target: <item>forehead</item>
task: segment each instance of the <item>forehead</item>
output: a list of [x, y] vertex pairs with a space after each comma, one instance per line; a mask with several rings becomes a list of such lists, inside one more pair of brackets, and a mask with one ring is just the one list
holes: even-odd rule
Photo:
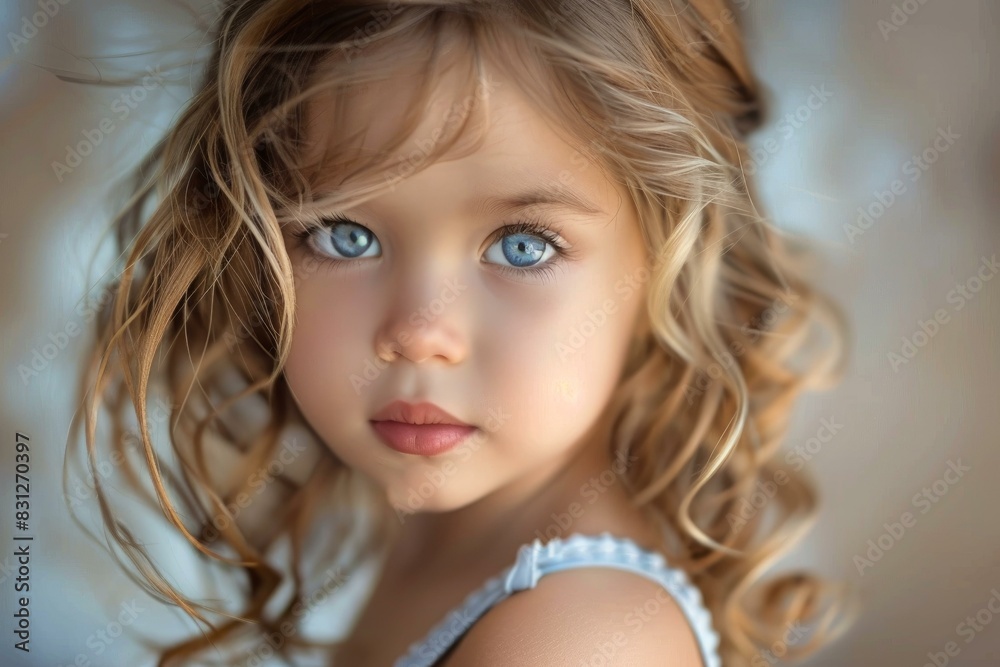
[[553, 90], [545, 83], [550, 77], [541, 64], [510, 56], [516, 49], [515, 43], [498, 40], [483, 52], [478, 71], [469, 44], [463, 38], [445, 34], [442, 39], [442, 55], [432, 72], [417, 48], [409, 58], [398, 53], [389, 61], [385, 47], [362, 55], [352, 66], [364, 69], [366, 60], [385, 73], [378, 79], [338, 89], [327, 89], [308, 102], [305, 115], [306, 148], [310, 163], [320, 165], [315, 180], [318, 187], [325, 190], [349, 179], [350, 169], [337, 168], [353, 160], [379, 163], [384, 181], [398, 181], [434, 164], [461, 160], [461, 177], [469, 183], [501, 177], [517, 181], [542, 179], [539, 189], [551, 192], [572, 181], [589, 182], [600, 172], [587, 142], [554, 120], [555, 105], [539, 99], [536, 90]]

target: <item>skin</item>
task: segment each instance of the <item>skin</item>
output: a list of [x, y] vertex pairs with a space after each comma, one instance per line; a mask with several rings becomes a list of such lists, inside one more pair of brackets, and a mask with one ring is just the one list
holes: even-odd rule
[[[399, 641], [385, 649], [386, 657], [397, 655], [473, 588], [511, 562], [518, 546], [542, 535], [611, 532], [655, 545], [653, 530], [609, 471], [620, 470], [611, 457], [605, 408], [620, 375], [630, 343], [644, 318], [645, 285], [635, 279], [649, 263], [637, 213], [626, 190], [594, 163], [580, 159], [583, 144], [552, 126], [511, 79], [498, 70], [490, 72], [490, 120], [484, 145], [473, 154], [442, 159], [354, 209], [335, 211], [365, 226], [377, 238], [381, 251], [346, 265], [319, 230], [306, 243], [285, 237], [292, 264], [312, 267], [296, 274], [297, 321], [284, 375], [304, 416], [337, 457], [380, 487], [401, 523], [373, 599], [398, 602], [408, 589], [434, 588], [440, 608], [424, 608], [417, 623], [398, 622]], [[524, 209], [486, 213], [478, 206], [484, 198], [518, 193], [543, 184], [562, 185], [592, 202], [597, 214], [541, 204], [531, 210], [575, 255], [540, 260], [554, 269], [548, 278], [512, 266], [502, 252], [497, 230], [524, 217]], [[368, 422], [375, 412], [394, 399], [432, 402], [478, 429], [474, 442], [433, 458], [402, 454], [381, 443]], [[405, 76], [386, 84], [373, 84], [351, 99], [338, 133], [367, 128], [361, 149], [376, 150], [394, 120]], [[428, 113], [399, 154], [408, 154], [430, 137], [464, 90], [458, 77], [440, 76]], [[497, 622], [514, 598], [497, 606], [468, 636], [459, 659], [475, 661], [493, 649], [479, 638], [498, 637]], [[658, 587], [635, 576], [587, 571], [591, 588], [613, 579], [629, 600], [653, 597]], [[318, 151], [332, 138], [330, 105], [320, 97], [308, 110], [309, 145]], [[573, 576], [566, 573], [519, 597], [545, 601], [545, 590], [565, 596], [573, 589]], [[571, 334], [601, 310], [605, 323], [592, 328], [579, 350], [570, 346]], [[382, 367], [370, 384], [352, 384], [364, 371], [366, 359]], [[566, 529], [556, 525], [554, 515], [566, 515], [574, 503], [583, 510]], [[591, 633], [608, 614], [597, 605], [592, 625], [580, 624], [580, 632]], [[657, 623], [676, 622], [676, 608]], [[650, 651], [640, 641], [632, 641], [633, 651]], [[614, 313], [601, 309], [610, 300]]]

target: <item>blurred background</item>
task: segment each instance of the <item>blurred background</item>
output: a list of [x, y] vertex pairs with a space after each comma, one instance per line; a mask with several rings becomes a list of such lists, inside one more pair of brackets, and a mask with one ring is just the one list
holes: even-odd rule
[[[736, 0], [730, 18], [744, 25], [755, 67], [771, 101], [771, 117], [753, 143], [762, 206], [781, 228], [813, 238], [823, 260], [816, 281], [841, 304], [851, 321], [851, 361], [843, 384], [801, 400], [787, 444], [817, 483], [822, 502], [818, 524], [781, 566], [799, 565], [858, 584], [864, 596], [864, 615], [850, 633], [806, 663], [811, 667], [854, 665], [1000, 665], [1000, 483], [991, 476], [1000, 470], [1000, 351], [1000, 193], [1000, 81], [998, 47], [1000, 4], [983, 0], [830, 1]], [[151, 665], [134, 627], [159, 640], [194, 631], [186, 617], [157, 603], [122, 573], [98, 543], [86, 539], [70, 517], [62, 487], [62, 459], [74, 407], [75, 368], [95, 304], [106, 298], [89, 268], [108, 264], [98, 242], [111, 213], [112, 185], [157, 141], [189, 97], [199, 72], [188, 63], [207, 54], [205, 28], [216, 8], [209, 2], [82, 0], [6, 0], [0, 7], [4, 54], [0, 68], [0, 259], [3, 387], [0, 521], [0, 665]], [[31, 438], [31, 653], [13, 650], [17, 576], [14, 505], [15, 441]], [[336, 637], [365, 581], [360, 578], [308, 617], [317, 636]], [[161, 536], [151, 518], [146, 543], [183, 584], [193, 584], [183, 551]], [[113, 84], [118, 75], [147, 70], [142, 86]], [[76, 484], [75, 499], [94, 503], [90, 489]], [[83, 512], [99, 535], [97, 507]]]

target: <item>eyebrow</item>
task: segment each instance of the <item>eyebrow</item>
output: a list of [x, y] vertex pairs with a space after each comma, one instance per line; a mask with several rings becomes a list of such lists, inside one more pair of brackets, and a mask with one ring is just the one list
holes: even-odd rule
[[554, 184], [545, 184], [515, 193], [486, 198], [481, 201], [478, 209], [480, 213], [494, 213], [538, 206], [551, 206], [575, 210], [590, 215], [596, 215], [605, 216], [607, 213], [580, 193], [567, 187]]

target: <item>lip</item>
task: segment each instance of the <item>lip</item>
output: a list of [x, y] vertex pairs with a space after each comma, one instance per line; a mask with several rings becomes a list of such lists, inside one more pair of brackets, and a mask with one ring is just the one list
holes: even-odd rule
[[370, 417], [372, 421], [392, 421], [415, 425], [437, 425], [442, 424], [460, 426], [469, 426], [469, 424], [461, 421], [434, 404], [429, 402], [413, 404], [400, 400], [394, 400]]
[[398, 400], [392, 402], [377, 412], [370, 421], [371, 426], [382, 442], [394, 450], [412, 455], [431, 456], [441, 454], [455, 447], [478, 429], [465, 423], [433, 404], [428, 402], [413, 404]]

